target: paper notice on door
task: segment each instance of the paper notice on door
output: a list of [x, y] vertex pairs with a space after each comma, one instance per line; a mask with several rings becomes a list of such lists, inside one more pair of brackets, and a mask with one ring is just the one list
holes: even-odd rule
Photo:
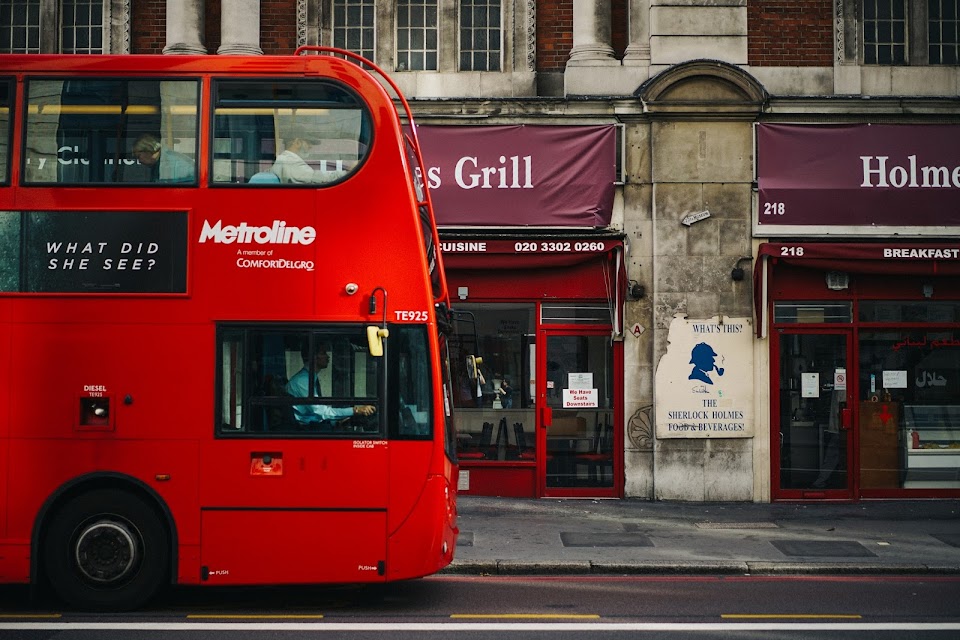
[[819, 372], [814, 372], [812, 373], [801, 373], [801, 397], [806, 398], [818, 398], [820, 394]]
[[907, 388], [907, 374], [906, 370], [884, 370], [882, 373], [882, 383], [884, 388], [889, 389], [903, 389]]

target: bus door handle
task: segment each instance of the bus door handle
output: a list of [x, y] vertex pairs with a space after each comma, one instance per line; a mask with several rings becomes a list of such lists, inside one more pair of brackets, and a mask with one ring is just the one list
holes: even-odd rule
[[543, 406], [541, 412], [541, 427], [545, 428], [552, 425], [552, 408], [548, 406]]

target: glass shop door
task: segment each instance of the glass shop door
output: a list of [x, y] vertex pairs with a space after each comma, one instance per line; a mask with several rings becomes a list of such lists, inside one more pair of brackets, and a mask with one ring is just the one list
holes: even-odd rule
[[781, 499], [811, 498], [852, 499], [853, 485], [851, 480], [853, 429], [852, 413], [854, 406], [853, 385], [850, 381], [852, 332], [809, 331], [797, 332], [783, 330], [776, 333], [779, 345], [774, 347], [778, 358], [779, 375], [773, 380], [779, 391], [772, 406], [773, 497]]
[[565, 331], [548, 329], [541, 331], [537, 378], [538, 462], [538, 494], [545, 497], [579, 496], [588, 497], [618, 497], [622, 474], [622, 430], [617, 428], [619, 411], [617, 405], [619, 393], [614, 374], [617, 369], [618, 345], [612, 344], [609, 331], [592, 333], [588, 330]]

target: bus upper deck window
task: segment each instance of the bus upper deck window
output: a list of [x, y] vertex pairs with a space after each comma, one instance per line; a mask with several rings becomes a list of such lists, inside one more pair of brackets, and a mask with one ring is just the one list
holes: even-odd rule
[[23, 183], [28, 184], [96, 184], [111, 183], [196, 184], [199, 82], [195, 80], [65, 79], [29, 79], [27, 85], [26, 135], [23, 157]]
[[371, 116], [360, 97], [337, 83], [324, 81], [224, 80], [215, 83], [213, 182], [227, 184], [314, 186], [336, 182], [351, 174], [368, 153]]

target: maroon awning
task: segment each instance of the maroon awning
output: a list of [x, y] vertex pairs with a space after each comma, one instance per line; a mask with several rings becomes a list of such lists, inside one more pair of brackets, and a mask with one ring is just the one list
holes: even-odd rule
[[892, 241], [876, 243], [765, 243], [760, 245], [754, 269], [754, 290], [757, 336], [762, 338], [765, 334], [768, 282], [771, 264], [781, 263], [826, 271], [838, 271], [850, 273], [928, 276], [949, 276], [960, 275], [960, 243], [904, 243]]
[[622, 336], [623, 326], [622, 312], [627, 288], [625, 246], [621, 235], [521, 235], [510, 237], [497, 237], [451, 234], [441, 230], [441, 251], [452, 298], [456, 301], [458, 285], [470, 284], [471, 297], [508, 299], [513, 298], [606, 299], [611, 306], [614, 335]]

